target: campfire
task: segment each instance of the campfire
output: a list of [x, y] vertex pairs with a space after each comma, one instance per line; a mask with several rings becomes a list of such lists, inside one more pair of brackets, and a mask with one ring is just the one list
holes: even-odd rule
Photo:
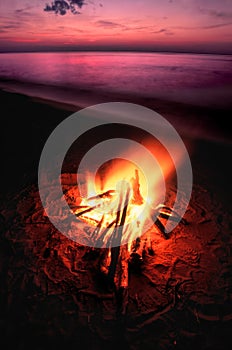
[[[106, 283], [104, 285], [114, 288], [118, 295], [127, 290], [132, 270], [142, 271], [148, 259], [155, 260], [156, 248], [156, 238], [163, 240], [169, 239], [171, 230], [180, 222], [188, 202], [189, 186], [188, 178], [191, 180], [191, 164], [189, 165], [185, 147], [175, 131], [164, 120], [157, 116], [157, 124], [154, 131], [155, 137], [150, 132], [150, 115], [144, 131], [140, 125], [131, 126], [124, 121], [124, 112], [120, 115], [118, 103], [115, 116], [117, 122], [117, 115], [121, 123], [109, 123], [98, 126], [94, 117], [94, 127], [82, 134], [77, 139], [74, 131], [79, 128], [73, 124], [71, 141], [66, 129], [62, 131], [62, 135], [67, 135], [62, 145], [56, 137], [47, 143], [40, 162], [39, 179], [40, 196], [47, 216], [59, 232], [78, 244], [89, 253], [96, 258], [91, 265], [101, 276]], [[138, 111], [133, 109], [133, 117], [136, 124], [140, 119], [140, 112], [145, 116], [147, 111]], [[107, 118], [113, 113], [110, 109], [107, 113]], [[171, 221], [177, 221], [176, 225], [170, 225]], [[77, 120], [72, 116], [71, 122]], [[134, 118], [136, 112], [139, 118]], [[121, 305], [126, 305], [124, 300]], [[172, 185], [172, 191], [168, 190]], [[51, 145], [56, 147], [50, 149]]]
[[95, 176], [89, 173], [85, 177], [86, 180], [78, 183], [79, 187], [65, 192], [65, 196], [71, 210], [78, 222], [86, 223], [88, 227], [88, 234], [92, 241], [96, 242], [96, 247], [102, 247], [104, 252], [100, 264], [99, 269], [107, 278], [110, 283], [115, 286], [117, 290], [125, 290], [128, 286], [128, 275], [129, 267], [133, 266], [137, 268], [141, 265], [146, 254], [151, 255], [155, 254], [149, 235], [149, 229], [148, 222], [152, 221], [158, 231], [167, 240], [169, 237], [165, 230], [165, 220], [170, 219], [179, 221], [180, 219], [177, 213], [167, 206], [156, 202], [158, 198], [157, 193], [148, 193], [148, 188], [145, 177], [142, 171], [132, 163], [122, 159], [118, 159], [109, 162], [101, 167]]

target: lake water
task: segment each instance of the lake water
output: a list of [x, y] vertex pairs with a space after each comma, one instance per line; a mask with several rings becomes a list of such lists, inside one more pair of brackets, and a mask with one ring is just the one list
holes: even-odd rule
[[232, 56], [218, 55], [178, 54], [156, 53], [125, 53], [65, 52], [61, 53], [0, 53], [0, 87], [12, 86], [17, 91], [22, 91], [40, 97], [49, 98], [59, 101], [78, 104], [78, 95], [82, 93], [97, 93], [128, 94], [136, 96], [193, 104], [195, 105], [227, 108], [232, 102]]

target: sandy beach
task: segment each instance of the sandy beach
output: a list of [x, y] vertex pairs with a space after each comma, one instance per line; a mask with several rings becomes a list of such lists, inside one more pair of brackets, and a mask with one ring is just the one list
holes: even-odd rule
[[2, 159], [0, 174], [0, 344], [7, 350], [232, 350], [232, 216], [231, 193], [232, 168], [230, 163], [232, 151], [231, 125], [232, 103], [232, 0], [109, 1], [79, 0], [14, 1], [0, 0], [0, 65], [1, 135], [0, 140]]
[[231, 125], [232, 103], [232, 0], [109, 1], [79, 0], [14, 1], [0, 0], [0, 65], [1, 135], [0, 139], [2, 159], [0, 174], [0, 344], [7, 350], [232, 350], [232, 216], [231, 193], [232, 168], [230, 163], [232, 151]]
[[[189, 226], [180, 225], [167, 241], [154, 229], [154, 255], [145, 257], [141, 273], [130, 270], [127, 312], [125, 316], [118, 316], [114, 293], [109, 293], [95, 267], [101, 256], [101, 251], [91, 252], [60, 234], [44, 216], [38, 192], [37, 175], [39, 160], [45, 142], [56, 126], [80, 107], [10, 92], [0, 91], [1, 100], [4, 105], [4, 112], [1, 118], [1, 145], [3, 152], [3, 166], [1, 171], [0, 223], [1, 227], [1, 258], [2, 274], [0, 306], [2, 311], [0, 317], [4, 338], [12, 349], [30, 349], [33, 345], [36, 350], [65, 346], [75, 350], [78, 343], [81, 348], [93, 350], [116, 349], [119, 343], [122, 349], [153, 349], [154, 341], [159, 349], [174, 349], [173, 342], [177, 341], [179, 350], [186, 348], [208, 350], [228, 349], [223, 345], [231, 343], [231, 323], [232, 317], [231, 296], [231, 238], [229, 229], [231, 202], [231, 168], [229, 164], [232, 148], [226, 123], [226, 117], [229, 112], [144, 99], [134, 99], [130, 96], [114, 96], [113, 100], [137, 103], [156, 110], [172, 123], [183, 139], [189, 152], [193, 170], [193, 194], [185, 217]], [[112, 102], [112, 95], [94, 96], [97, 102]]]

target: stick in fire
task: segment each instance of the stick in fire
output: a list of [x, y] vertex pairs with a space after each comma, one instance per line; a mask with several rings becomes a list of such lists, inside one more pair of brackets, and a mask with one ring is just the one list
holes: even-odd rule
[[[119, 204], [117, 215], [117, 217], [115, 227], [112, 237], [112, 243], [111, 241], [112, 246], [111, 251], [111, 262], [109, 268], [109, 274], [108, 274], [110, 281], [112, 281], [113, 282], [120, 253], [121, 241], [122, 241], [124, 225], [126, 220], [127, 210], [129, 201], [130, 189], [128, 185], [129, 184], [123, 184], [121, 190]], [[123, 199], [123, 191], [125, 186], [126, 188], [126, 192], [124, 200]], [[120, 224], [119, 222], [120, 219]]]
[[[115, 286], [119, 296], [120, 312], [121, 314], [125, 313], [127, 302], [128, 274], [128, 264], [133, 262], [134, 256], [140, 257], [139, 258], [140, 263], [143, 259], [142, 254], [146, 247], [141, 247], [141, 240], [135, 238], [135, 244], [132, 244], [132, 252], [129, 252], [128, 245], [121, 246], [124, 231], [129, 209], [129, 205], [142, 205], [144, 201], [140, 191], [139, 173], [136, 168], [134, 176], [130, 181], [131, 186], [126, 181], [121, 181], [118, 191], [110, 190], [93, 197], [88, 198], [83, 205], [75, 209], [75, 216], [86, 221], [86, 215], [91, 217], [91, 213], [96, 209], [103, 206], [111, 201], [112, 198], [117, 195], [119, 196], [118, 207], [115, 214], [116, 216], [111, 218], [113, 219], [108, 223], [103, 213], [96, 223], [96, 227], [90, 238], [98, 240], [98, 244], [103, 244], [105, 239], [111, 230], [113, 232], [109, 236], [111, 248], [110, 247], [107, 259], [104, 258], [102, 262], [103, 265], [107, 264], [109, 266], [102, 266], [101, 271], [108, 275], [109, 284]], [[170, 208], [164, 205], [158, 205], [153, 212], [152, 217], [155, 225], [164, 237], [166, 240], [170, 237], [165, 231], [164, 225], [160, 219], [169, 219], [176, 221], [180, 221], [180, 218], [177, 213]], [[95, 203], [95, 205], [86, 205], [87, 202]], [[188, 224], [183, 218], [181, 221], [184, 224]]]

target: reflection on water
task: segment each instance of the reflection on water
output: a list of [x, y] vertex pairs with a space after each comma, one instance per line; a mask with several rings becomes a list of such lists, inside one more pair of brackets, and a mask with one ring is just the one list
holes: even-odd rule
[[193, 103], [201, 105], [213, 103], [217, 100], [219, 104], [228, 104], [232, 97], [232, 72], [231, 68], [232, 56], [185, 54], [143, 53], [96, 53], [66, 52], [64, 53], [10, 53], [0, 54], [0, 79], [35, 84], [41, 84], [54, 87], [60, 87], [68, 90], [102, 92], [124, 93], [153, 98], [159, 98], [181, 102]]

